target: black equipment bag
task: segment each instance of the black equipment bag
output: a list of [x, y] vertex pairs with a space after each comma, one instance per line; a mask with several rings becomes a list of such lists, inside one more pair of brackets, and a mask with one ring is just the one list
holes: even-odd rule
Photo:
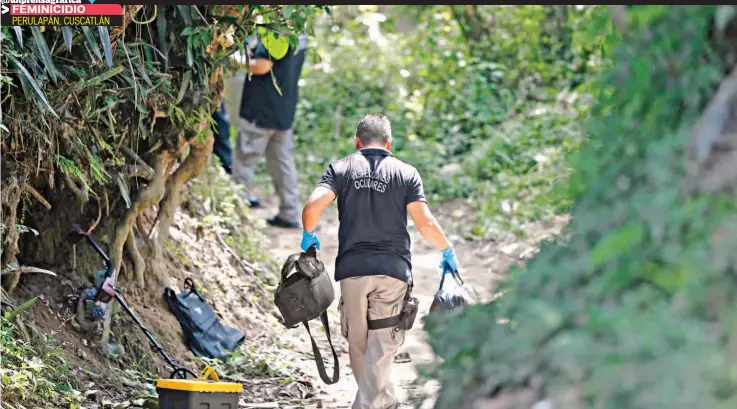
[[[441, 310], [449, 311], [477, 303], [476, 295], [474, 291], [469, 285], [465, 284], [457, 271], [442, 274], [442, 276], [439, 288], [435, 295], [431, 306], [430, 311]], [[454, 280], [450, 286], [444, 286], [446, 275], [451, 275]]]
[[184, 283], [184, 291], [178, 295], [172, 288], [165, 288], [164, 296], [171, 312], [178, 320], [184, 333], [188, 348], [198, 357], [216, 358], [223, 361], [227, 360], [229, 353], [235, 351], [245, 338], [243, 333], [232, 327], [222, 325], [218, 320], [215, 312], [197, 290], [192, 279], [187, 278]]
[[[275, 292], [274, 301], [284, 320], [283, 324], [289, 328], [294, 328], [301, 322], [307, 330], [310, 337], [317, 368], [321, 379], [327, 384], [335, 384], [339, 379], [339, 366], [338, 357], [332, 343], [327, 312], [335, 297], [332, 280], [325, 269], [324, 264], [317, 259], [315, 246], [311, 246], [307, 251], [289, 256], [281, 270], [281, 277], [279, 285]], [[334, 364], [333, 378], [328, 378], [322, 357], [310, 330], [309, 321], [318, 317], [322, 321], [333, 356]]]

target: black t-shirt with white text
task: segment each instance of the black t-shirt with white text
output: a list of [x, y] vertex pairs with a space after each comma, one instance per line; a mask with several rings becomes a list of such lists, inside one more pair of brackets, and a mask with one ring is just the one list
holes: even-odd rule
[[410, 236], [407, 227], [407, 204], [417, 201], [426, 201], [421, 177], [415, 168], [393, 157], [390, 151], [378, 148], [365, 148], [329, 165], [319, 184], [332, 190], [337, 196], [339, 216], [339, 249], [336, 261], [335, 279], [339, 281], [351, 277], [378, 275], [386, 275], [410, 283], [411, 276]]
[[[298, 82], [305, 59], [306, 47], [306, 38], [301, 36], [295, 54], [295, 48], [290, 46], [285, 56], [277, 60], [270, 56], [263, 43], [259, 40], [253, 54], [254, 58], [272, 59], [273, 63], [273, 72], [262, 75], [252, 75], [250, 81], [246, 77], [241, 99], [240, 116], [261, 128], [279, 130], [291, 129], [294, 122], [299, 92]], [[274, 84], [278, 85], [279, 91]]]

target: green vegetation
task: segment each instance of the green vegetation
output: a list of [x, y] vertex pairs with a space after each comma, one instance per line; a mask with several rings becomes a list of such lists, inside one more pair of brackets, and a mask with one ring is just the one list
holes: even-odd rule
[[[259, 34], [275, 45], [270, 51], [280, 52], [311, 24], [312, 18], [330, 8], [315, 5], [147, 6], [124, 6], [123, 27], [1, 27], [0, 32], [0, 94], [4, 123], [0, 126], [1, 176], [0, 266], [4, 286], [11, 294], [23, 273], [17, 264], [54, 266], [54, 271], [85, 274], [97, 270], [100, 260], [87, 246], [75, 246], [66, 238], [75, 223], [91, 229], [116, 266], [118, 286], [134, 285], [151, 289], [170, 284], [166, 266], [166, 249], [178, 250], [169, 243], [169, 230], [188, 182], [203, 170], [212, 151], [211, 114], [221, 101], [224, 72], [234, 69], [229, 57], [241, 49], [247, 36]], [[64, 387], [66, 379], [55, 370], [66, 365], [47, 354], [35, 343], [18, 338], [14, 329], [3, 320], [3, 407], [35, 407]], [[244, 236], [256, 230], [241, 230], [227, 196], [215, 206], [205, 207], [217, 220], [209, 221], [240, 256], [264, 255]], [[105, 325], [100, 343], [105, 351], [111, 333]], [[78, 396], [68, 387], [69, 405], [73, 409]], [[88, 277], [73, 277], [76, 286]]]
[[[0, 31], [2, 111], [10, 119], [2, 127], [2, 268], [11, 291], [21, 274], [16, 257], [23, 247], [25, 261], [55, 266], [70, 262], [71, 246], [62, 240], [73, 220], [94, 221], [120, 272], [125, 252], [132, 260], [127, 279], [143, 287], [151, 272], [159, 277], [164, 249], [187, 264], [183, 250], [169, 243], [167, 234], [187, 182], [191, 189], [190, 210], [248, 270], [248, 261], [266, 262], [263, 234], [242, 206], [241, 193], [216, 166], [206, 164], [211, 152], [210, 115], [220, 99], [229, 59], [248, 35], [258, 32], [276, 42], [309, 30], [313, 44], [303, 78], [296, 127], [298, 165], [311, 187], [330, 161], [351, 153], [355, 123], [367, 112], [385, 112], [393, 122], [395, 154], [420, 169], [432, 205], [461, 197], [473, 206], [477, 218], [471, 232], [483, 240], [496, 240], [510, 234], [524, 235], [528, 226], [569, 212], [573, 220], [560, 237], [546, 242], [526, 266], [512, 269], [501, 285], [504, 295], [488, 305], [473, 306], [449, 321], [440, 317], [428, 319], [429, 340], [442, 363], [424, 368], [423, 376], [441, 381], [436, 409], [472, 408], [474, 403], [509, 391], [522, 397], [509, 407], [530, 408], [530, 395], [552, 399], [557, 408], [730, 409], [737, 406], [737, 373], [733, 366], [737, 333], [735, 286], [737, 227], [734, 166], [737, 95], [737, 6], [368, 6], [327, 8], [323, 6], [127, 6], [124, 27], [107, 30], [3, 27]], [[30, 344], [13, 316], [3, 316], [2, 323], [2, 407], [12, 409], [65, 400], [71, 408], [81, 399], [59, 348]], [[271, 376], [292, 382], [278, 354], [243, 348], [230, 363], [216, 365], [227, 376]], [[266, 273], [249, 281], [249, 293], [262, 300], [274, 277]], [[156, 222], [141, 215], [153, 207]], [[147, 245], [145, 261], [137, 248]]]
[[265, 223], [252, 217], [243, 201], [244, 188], [240, 185], [233, 182], [217, 164], [212, 163], [204, 168], [199, 178], [192, 181], [191, 185], [191, 199], [189, 204], [193, 212], [203, 224], [204, 228], [217, 233], [227, 244], [235, 249], [239, 257], [248, 260], [261, 262], [266, 261], [268, 252], [266, 236], [262, 230]]
[[244, 345], [234, 352], [228, 362], [224, 363], [220, 361], [203, 358], [209, 366], [213, 367], [222, 378], [233, 380], [241, 380], [247, 377], [261, 377], [266, 376], [279, 378], [281, 382], [291, 382], [294, 375], [294, 366], [284, 357], [289, 356], [283, 351], [279, 351], [279, 346], [277, 346], [275, 351], [264, 352], [252, 347]]
[[0, 402], [0, 407], [4, 409], [14, 409], [26, 407], [41, 407], [47, 402], [65, 402], [69, 408], [78, 408], [80, 393], [74, 389], [76, 383], [67, 364], [68, 360], [65, 350], [58, 345], [53, 338], [53, 334], [45, 335], [43, 344], [38, 347], [32, 346], [28, 339], [24, 338], [23, 331], [16, 324], [20, 314], [37, 300], [33, 299], [11, 312], [7, 312], [0, 317], [0, 356], [2, 356], [2, 367], [0, 367], [0, 379], [2, 386], [2, 398]]
[[[38, 222], [54, 226], [35, 244], [11, 228], [3, 229], [3, 250], [0, 265], [4, 270], [19, 251], [18, 238], [26, 242], [26, 262], [58, 264], [59, 255], [71, 252], [62, 239], [74, 221], [89, 225], [99, 222], [98, 234], [109, 236], [111, 258], [120, 272], [124, 247], [134, 260], [130, 279], [143, 288], [147, 271], [139, 253], [134, 226], [145, 210], [158, 206], [155, 239], [149, 241], [156, 261], [162, 263], [162, 248], [166, 248], [169, 227], [179, 204], [181, 187], [200, 172], [211, 153], [210, 115], [219, 104], [222, 92], [224, 70], [230, 69], [230, 56], [241, 48], [247, 36], [259, 34], [284, 47], [309, 25], [311, 18], [325, 10], [326, 6], [179, 6], [125, 6], [124, 26], [111, 28], [67, 27], [2, 27], [0, 41], [4, 70], [0, 76], [3, 115], [11, 119], [2, 129], [3, 225], [11, 227], [18, 224], [20, 203], [26, 213], [49, 216]], [[156, 266], [147, 272], [164, 281], [164, 269]], [[16, 276], [6, 284], [11, 291], [17, 281]], [[45, 247], [44, 251], [33, 251], [34, 247]], [[58, 194], [59, 189], [72, 195]]]
[[[737, 403], [737, 374], [734, 369], [735, 315], [734, 281], [737, 208], [733, 189], [735, 180], [716, 170], [720, 159], [717, 146], [727, 143], [736, 121], [734, 90], [729, 108], [725, 99], [715, 98], [716, 109], [727, 115], [695, 125], [720, 84], [735, 64], [735, 7], [689, 7], [633, 6], [612, 17], [626, 34], [609, 36], [605, 46], [614, 62], [591, 87], [596, 97], [587, 126], [590, 140], [570, 162], [574, 171], [567, 183], [566, 196], [575, 204], [565, 243], [547, 242], [525, 268], [514, 268], [502, 287], [506, 294], [491, 304], [473, 307], [451, 322], [432, 319], [429, 328], [431, 345], [444, 362], [428, 373], [442, 382], [437, 409], [470, 407], [471, 402], [506, 391], [527, 389], [548, 397], [560, 408], [734, 408]], [[517, 402], [508, 407], [530, 407], [530, 403]], [[694, 149], [706, 154], [698, 160]], [[710, 126], [710, 140], [703, 133]], [[714, 187], [714, 177], [722, 182]]]
[[231, 252], [237, 256], [241, 263], [247, 263], [243, 267], [253, 274], [243, 279], [243, 283], [251, 297], [251, 304], [262, 303], [272, 305], [272, 293], [278, 283], [279, 261], [270, 258], [268, 249], [269, 241], [263, 230], [265, 222], [251, 215], [248, 206], [244, 204], [244, 188], [233, 181], [213, 159], [202, 171], [201, 175], [190, 183], [191, 196], [188, 205], [192, 214], [202, 223], [201, 228], [205, 231], [215, 233], [224, 251]]
[[471, 198], [480, 213], [475, 233], [492, 238], [507, 232], [523, 233], [524, 223], [545, 219], [568, 208], [569, 200], [550, 194], [554, 186], [569, 172], [562, 158], [579, 147], [584, 138], [580, 125], [590, 99], [585, 94], [586, 79], [603, 64], [601, 39], [583, 30], [607, 16], [602, 7], [544, 6], [383, 6], [382, 15], [376, 14], [377, 6], [337, 7], [330, 18], [317, 22], [313, 41], [315, 65], [308, 66], [302, 80], [300, 109], [295, 131], [301, 168], [308, 169], [309, 184], [314, 182], [324, 170], [326, 163], [352, 152], [351, 140], [357, 121], [367, 112], [383, 112], [392, 119], [395, 155], [415, 165], [424, 177], [426, 192], [435, 203], [457, 197]]

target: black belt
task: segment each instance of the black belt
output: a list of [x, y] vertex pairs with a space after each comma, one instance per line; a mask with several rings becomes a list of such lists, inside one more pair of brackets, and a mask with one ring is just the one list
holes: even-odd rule
[[[371, 320], [367, 320], [367, 328], [370, 330], [376, 330], [395, 327], [400, 323], [402, 317], [403, 307], [399, 314], [386, 318]], [[410, 281], [404, 298], [404, 302], [406, 302], [410, 299], [413, 286], [413, 283]]]
[[401, 318], [401, 314], [390, 317], [381, 319], [372, 320], [368, 320], [368, 330], [375, 330], [387, 328], [396, 327], [399, 323]]

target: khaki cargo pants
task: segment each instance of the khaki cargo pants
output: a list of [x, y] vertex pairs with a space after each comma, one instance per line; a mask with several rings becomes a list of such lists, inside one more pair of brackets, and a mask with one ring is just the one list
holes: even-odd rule
[[236, 181], [244, 186], [248, 187], [253, 180], [255, 169], [259, 162], [261, 155], [265, 153], [267, 170], [272, 179], [273, 184], [280, 198], [279, 217], [284, 220], [298, 223], [301, 212], [298, 194], [298, 176], [293, 155], [294, 143], [292, 130], [276, 130], [262, 128], [240, 117], [236, 144], [233, 154], [232, 172]]
[[401, 310], [408, 284], [387, 276], [368, 276], [344, 279], [340, 281], [341, 291], [341, 299], [339, 304], [342, 334], [347, 338], [349, 345], [350, 364], [359, 389], [351, 409], [388, 409], [397, 407], [399, 403], [390, 380], [392, 366], [397, 348], [404, 342], [404, 331], [397, 331], [394, 327], [376, 330], [367, 330], [367, 319], [382, 319], [397, 315]]

